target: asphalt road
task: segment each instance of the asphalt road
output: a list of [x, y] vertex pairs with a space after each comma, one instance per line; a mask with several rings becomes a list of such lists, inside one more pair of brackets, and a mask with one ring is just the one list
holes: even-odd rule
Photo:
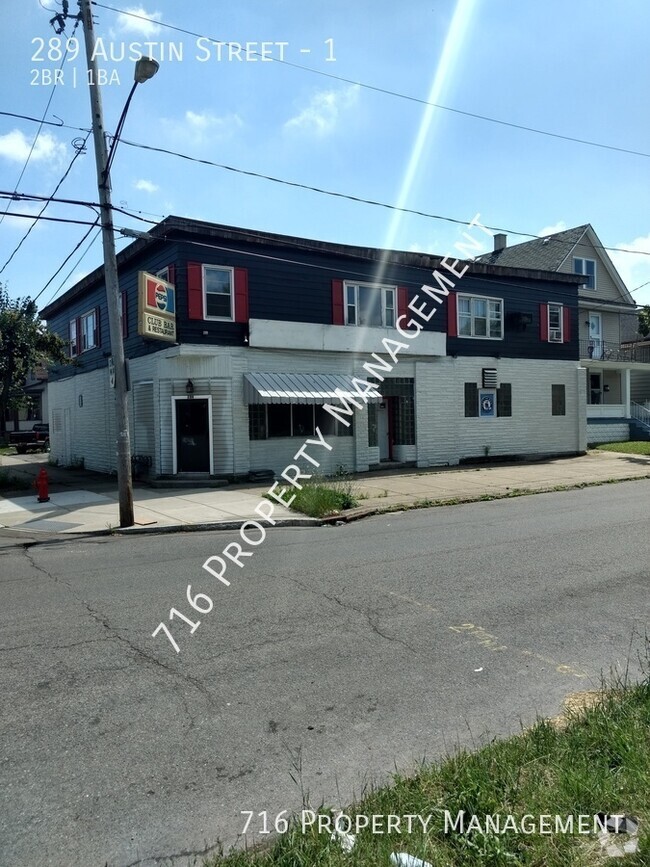
[[[633, 675], [648, 615], [650, 563], [650, 481], [639, 481], [570, 492], [389, 515], [346, 526], [272, 531], [242, 569], [232, 568], [230, 588], [210, 577], [200, 565], [238, 534], [203, 533], [58, 541], [0, 550], [0, 866], [5, 867], [90, 867], [192, 863], [194, 854], [235, 843], [245, 823], [240, 811], [299, 810], [305, 799], [344, 806], [370, 784], [462, 745], [471, 746], [559, 711], [564, 695], [596, 686], [602, 671], [630, 660]], [[185, 599], [187, 584], [215, 600], [211, 613], [196, 614]], [[150, 636], [160, 621], [168, 623], [181, 652], [177, 655], [165, 635]], [[168, 621], [172, 606], [200, 624], [193, 633], [183, 620]], [[254, 816], [248, 839], [259, 843], [262, 819]]]

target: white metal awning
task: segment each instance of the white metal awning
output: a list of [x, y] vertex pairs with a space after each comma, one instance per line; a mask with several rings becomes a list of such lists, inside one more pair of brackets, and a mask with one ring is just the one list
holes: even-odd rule
[[[359, 399], [365, 390], [361, 385], [359, 390], [353, 386], [353, 377], [348, 375], [318, 374], [259, 373], [244, 374], [244, 399], [247, 404], [286, 404], [290, 403], [307, 404], [321, 404], [344, 397]], [[368, 402], [380, 402], [382, 399], [379, 390], [375, 389], [367, 395]]]

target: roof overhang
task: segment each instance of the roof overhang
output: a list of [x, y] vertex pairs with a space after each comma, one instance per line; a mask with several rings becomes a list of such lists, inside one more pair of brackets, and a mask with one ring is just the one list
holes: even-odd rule
[[358, 401], [361, 396], [364, 401], [375, 403], [382, 401], [381, 395], [377, 388], [368, 392], [355, 388], [352, 376], [327, 374], [263, 373], [246, 373], [244, 377], [244, 399], [246, 404], [323, 404], [332, 400], [339, 400], [345, 398]]

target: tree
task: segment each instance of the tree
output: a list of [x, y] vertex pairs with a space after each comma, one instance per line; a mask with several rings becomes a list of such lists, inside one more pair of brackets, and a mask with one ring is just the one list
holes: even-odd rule
[[11, 299], [5, 288], [0, 286], [0, 434], [4, 434], [6, 427], [6, 415], [9, 410], [16, 410], [26, 405], [28, 400], [22, 388], [29, 373], [39, 366], [64, 361], [66, 345], [58, 336], [48, 331], [39, 316], [36, 302], [28, 298]]
[[650, 305], [645, 305], [641, 311], [638, 316], [639, 322], [639, 332], [646, 338], [650, 333]]

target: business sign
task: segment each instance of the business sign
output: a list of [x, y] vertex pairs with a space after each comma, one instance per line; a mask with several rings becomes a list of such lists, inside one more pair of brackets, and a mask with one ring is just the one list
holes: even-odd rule
[[157, 339], [170, 342], [176, 342], [175, 291], [175, 287], [170, 283], [146, 272], [139, 272], [138, 334], [149, 339]]
[[492, 418], [496, 417], [496, 391], [491, 389], [490, 390], [482, 389], [479, 392], [479, 417]]

